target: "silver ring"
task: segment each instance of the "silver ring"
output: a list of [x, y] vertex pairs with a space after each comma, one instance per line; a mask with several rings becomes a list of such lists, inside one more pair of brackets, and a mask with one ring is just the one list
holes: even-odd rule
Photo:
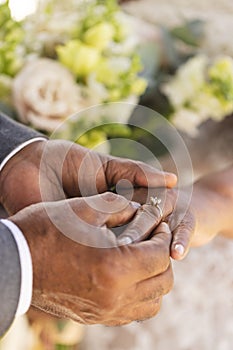
[[161, 218], [163, 217], [163, 213], [161, 207], [159, 205], [162, 201], [161, 199], [157, 197], [153, 197], [151, 196], [149, 201], [149, 205], [155, 206], [159, 211]]

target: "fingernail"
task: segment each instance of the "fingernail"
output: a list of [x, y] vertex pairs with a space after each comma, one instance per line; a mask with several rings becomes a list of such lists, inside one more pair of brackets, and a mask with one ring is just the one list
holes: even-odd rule
[[141, 206], [141, 204], [137, 202], [133, 201], [131, 201], [131, 204], [135, 209], [139, 209]]
[[181, 257], [184, 253], [184, 246], [180, 244], [176, 244], [174, 247], [174, 249]]
[[133, 243], [133, 239], [132, 241], [131, 237], [127, 236], [123, 237], [118, 239], [118, 244], [121, 245], [127, 245]]
[[172, 234], [169, 226], [166, 222], [161, 222], [159, 226], [160, 226], [161, 230], [161, 231], [165, 231], [167, 233], [171, 235]]
[[170, 177], [171, 177], [175, 178], [173, 179], [177, 181], [177, 176], [173, 173], [165, 172], [166, 175]]

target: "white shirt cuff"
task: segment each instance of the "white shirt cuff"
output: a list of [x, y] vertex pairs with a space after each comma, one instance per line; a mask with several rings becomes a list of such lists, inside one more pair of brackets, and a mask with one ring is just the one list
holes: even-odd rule
[[17, 147], [11, 152], [9, 153], [5, 159], [1, 162], [0, 167], [0, 172], [3, 168], [11, 158], [28, 145], [34, 142], [47, 140], [47, 138], [43, 137], [37, 137], [32, 139], [31, 139], [21, 144]]
[[22, 232], [13, 222], [9, 220], [4, 219], [0, 221], [9, 228], [16, 242], [18, 248], [21, 266], [21, 284], [19, 301], [18, 306], [16, 313], [16, 316], [24, 315], [28, 310], [30, 306], [32, 297], [33, 275], [32, 263], [30, 251], [26, 240]]

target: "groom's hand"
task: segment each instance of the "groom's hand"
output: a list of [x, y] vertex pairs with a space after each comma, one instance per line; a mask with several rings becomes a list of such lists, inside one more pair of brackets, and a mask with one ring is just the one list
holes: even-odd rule
[[34, 276], [32, 305], [40, 309], [63, 318], [69, 318], [82, 323], [88, 324], [123, 325], [135, 320], [141, 320], [154, 316], [159, 310], [162, 297], [172, 288], [173, 278], [169, 255], [169, 249], [171, 238], [170, 230], [165, 223], [160, 225], [153, 233], [150, 240], [129, 245], [117, 246], [117, 239], [108, 227], [122, 225], [131, 220], [137, 210], [135, 204], [118, 195], [106, 193], [101, 195], [85, 198], [80, 198], [50, 203], [41, 203], [27, 207], [10, 218], [23, 232], [28, 242], [32, 256]]
[[138, 187], [173, 187], [176, 183], [176, 176], [170, 173], [163, 172], [143, 163], [99, 154], [68, 141], [58, 140], [50, 141], [46, 141], [34, 142], [23, 149], [7, 162], [0, 175], [0, 200], [10, 214], [15, 213], [19, 210], [31, 204], [43, 201], [51, 201], [80, 196], [87, 196], [105, 192], [115, 186]]

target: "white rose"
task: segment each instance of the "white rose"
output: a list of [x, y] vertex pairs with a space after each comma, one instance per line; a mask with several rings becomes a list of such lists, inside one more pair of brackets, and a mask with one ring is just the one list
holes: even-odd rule
[[70, 115], [75, 113], [86, 107], [84, 101], [81, 97], [80, 90], [71, 73], [59, 63], [49, 59], [39, 59], [32, 62], [28, 63], [16, 77], [13, 83], [13, 101], [21, 121], [42, 130], [53, 132], [61, 123], [65, 119]]
[[176, 111], [172, 117], [172, 122], [175, 126], [178, 129], [184, 132], [193, 137], [197, 136], [198, 132], [198, 127], [200, 123], [200, 119], [198, 113], [189, 109], [181, 108], [183, 109], [179, 109], [177, 112]]
[[189, 59], [184, 65], [181, 65], [176, 74], [168, 83], [163, 86], [162, 91], [167, 95], [173, 106], [173, 107], [178, 108], [180, 107], [188, 101], [192, 100], [199, 92], [203, 85], [205, 81], [205, 72], [208, 62], [208, 58], [203, 55], [198, 55], [193, 58]]

